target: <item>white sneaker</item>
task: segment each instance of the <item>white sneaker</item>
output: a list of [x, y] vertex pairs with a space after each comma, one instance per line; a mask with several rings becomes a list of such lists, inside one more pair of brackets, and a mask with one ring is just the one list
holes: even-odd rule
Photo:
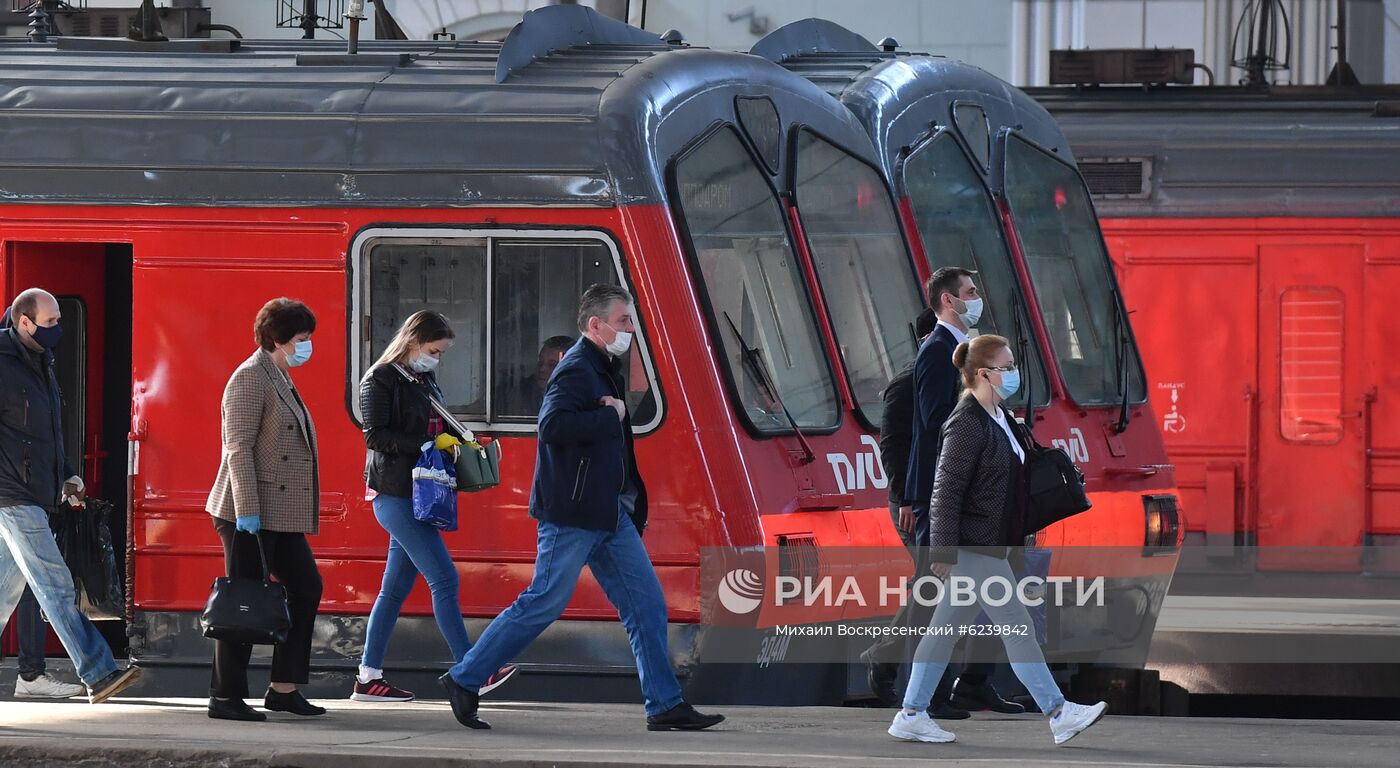
[[33, 698], [66, 699], [86, 693], [86, 689], [80, 685], [61, 682], [46, 674], [41, 674], [32, 681], [26, 681], [21, 677], [17, 678], [15, 686], [15, 696], [19, 698]]
[[1091, 706], [1066, 701], [1051, 720], [1049, 725], [1057, 745], [1063, 744], [1094, 724], [1103, 716], [1107, 707], [1106, 703], [1101, 701]]
[[895, 714], [893, 722], [888, 731], [890, 735], [898, 739], [909, 741], [919, 741], [931, 743], [950, 743], [955, 741], [955, 735], [943, 729], [923, 711], [911, 716], [906, 714], [901, 710]]

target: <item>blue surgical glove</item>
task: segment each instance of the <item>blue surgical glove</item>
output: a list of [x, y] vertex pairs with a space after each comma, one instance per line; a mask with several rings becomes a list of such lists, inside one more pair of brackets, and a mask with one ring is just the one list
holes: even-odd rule
[[241, 516], [236, 518], [236, 530], [251, 534], [257, 534], [260, 529], [260, 519], [258, 515], [250, 515], [246, 516]]

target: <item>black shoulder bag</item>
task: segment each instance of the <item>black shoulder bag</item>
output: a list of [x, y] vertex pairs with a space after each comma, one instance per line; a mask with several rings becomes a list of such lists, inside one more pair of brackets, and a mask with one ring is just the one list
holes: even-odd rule
[[233, 642], [266, 645], [280, 644], [286, 640], [291, 624], [286, 591], [283, 585], [271, 581], [265, 552], [260, 536], [256, 536], [262, 568], [262, 578], [220, 577], [214, 581], [211, 593], [200, 620], [203, 635], [208, 638]]
[[1041, 446], [1035, 439], [1029, 427], [1007, 414], [1019, 435], [1026, 455], [1023, 470], [1027, 493], [1026, 534], [1035, 533], [1059, 521], [1088, 510], [1092, 505], [1085, 492], [1085, 480], [1083, 474], [1066, 453], [1058, 448]]

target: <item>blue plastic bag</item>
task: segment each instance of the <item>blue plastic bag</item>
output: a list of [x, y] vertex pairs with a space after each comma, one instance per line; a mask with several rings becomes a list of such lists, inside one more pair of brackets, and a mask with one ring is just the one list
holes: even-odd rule
[[415, 519], [425, 522], [444, 531], [455, 531], [458, 526], [456, 478], [454, 464], [445, 452], [437, 449], [430, 441], [424, 445], [422, 453], [413, 471], [413, 512]]

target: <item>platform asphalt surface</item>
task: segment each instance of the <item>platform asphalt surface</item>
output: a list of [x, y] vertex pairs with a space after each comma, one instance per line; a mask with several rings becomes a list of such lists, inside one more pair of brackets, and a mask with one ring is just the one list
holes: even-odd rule
[[894, 711], [856, 708], [711, 707], [730, 716], [719, 728], [699, 733], [646, 732], [640, 706], [487, 702], [482, 711], [495, 730], [471, 732], [456, 725], [445, 702], [375, 705], [323, 700], [331, 711], [325, 717], [305, 719], [275, 712], [261, 725], [208, 720], [204, 699], [130, 699], [94, 706], [76, 699], [68, 702], [0, 701], [0, 766], [195, 766], [317, 768], [491, 766], [518, 768], [605, 766], [912, 766], [936, 762], [941, 766], [1057, 765], [1168, 766], [1395, 766], [1400, 752], [1400, 726], [1387, 722], [1108, 717], [1065, 746], [1055, 747], [1040, 716], [978, 715], [950, 726], [959, 738], [955, 744], [920, 744], [895, 741], [884, 732]]

